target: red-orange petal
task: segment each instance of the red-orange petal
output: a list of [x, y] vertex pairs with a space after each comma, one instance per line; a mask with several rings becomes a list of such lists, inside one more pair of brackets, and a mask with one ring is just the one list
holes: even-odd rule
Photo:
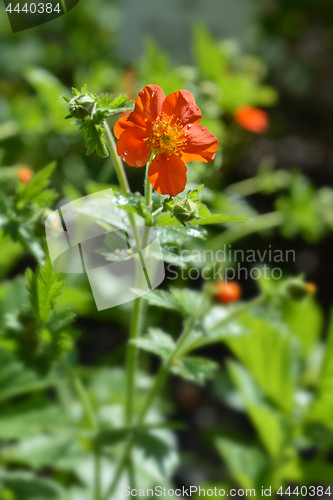
[[209, 131], [206, 127], [198, 124], [190, 124], [184, 127], [184, 131], [186, 135], [186, 144], [182, 152], [182, 159], [184, 162], [197, 161], [210, 162], [214, 159], [218, 143], [216, 136]]
[[187, 171], [186, 166], [182, 160], [178, 156], [174, 155], [158, 154], [153, 160], [149, 168], [148, 177], [149, 175], [149, 180], [153, 188], [160, 194], [174, 197], [185, 189], [187, 177], [186, 173]]
[[151, 154], [151, 150], [144, 141], [147, 136], [145, 131], [139, 127], [132, 127], [124, 131], [117, 142], [117, 152], [120, 157], [129, 165], [138, 168], [143, 166], [147, 163], [149, 159]]
[[135, 123], [132, 121], [127, 118], [129, 117], [123, 117], [119, 119], [118, 120], [114, 126], [113, 131], [116, 138], [119, 139], [120, 135], [127, 129], [135, 126]]
[[133, 111], [129, 117], [129, 119], [137, 125], [145, 128], [151, 125], [152, 122], [156, 119], [158, 115], [162, 110], [162, 104], [165, 99], [165, 95], [163, 91], [159, 86], [155, 85], [146, 85], [139, 93], [139, 97], [136, 99], [134, 113]]
[[234, 112], [234, 117], [237, 122], [245, 129], [258, 134], [264, 133], [267, 131], [269, 124], [269, 118], [267, 112], [258, 108], [253, 107], [249, 106], [244, 106], [237, 108]]
[[180, 90], [169, 95], [163, 102], [162, 111], [170, 116], [175, 115], [175, 117], [181, 119], [184, 126], [185, 125], [191, 123], [198, 123], [201, 119], [202, 115], [200, 110], [197, 106], [194, 99], [193, 95], [189, 91], [185, 90]]

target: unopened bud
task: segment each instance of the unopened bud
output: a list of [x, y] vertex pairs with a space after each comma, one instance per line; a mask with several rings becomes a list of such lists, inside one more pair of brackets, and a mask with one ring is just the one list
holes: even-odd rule
[[78, 119], [83, 120], [89, 116], [93, 114], [96, 105], [95, 103], [95, 99], [92, 95], [86, 94], [81, 94], [72, 98], [69, 104], [70, 115]]

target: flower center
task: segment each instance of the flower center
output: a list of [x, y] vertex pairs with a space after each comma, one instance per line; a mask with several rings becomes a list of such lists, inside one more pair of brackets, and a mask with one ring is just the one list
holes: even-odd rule
[[174, 115], [170, 116], [162, 112], [161, 112], [153, 124], [149, 137], [145, 140], [149, 141], [151, 149], [157, 154], [174, 154], [179, 155], [181, 150], [183, 149], [186, 143], [186, 136], [183, 130], [182, 120], [176, 119]]

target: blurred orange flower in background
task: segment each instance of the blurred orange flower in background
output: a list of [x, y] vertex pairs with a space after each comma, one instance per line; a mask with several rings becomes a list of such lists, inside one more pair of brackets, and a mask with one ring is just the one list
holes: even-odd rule
[[268, 130], [269, 124], [269, 117], [267, 113], [261, 109], [249, 106], [242, 106], [237, 108], [234, 112], [234, 117], [237, 122], [245, 129], [250, 131], [254, 133], [260, 134], [264, 133]]
[[185, 189], [187, 179], [185, 162], [197, 161], [210, 162], [214, 159], [218, 143], [217, 138], [205, 127], [199, 124], [202, 115], [200, 110], [196, 105], [193, 95], [185, 90], [174, 92], [167, 97], [158, 85], [147, 85], [139, 92], [134, 111], [127, 117], [120, 118], [116, 123], [114, 129], [115, 136], [119, 139], [117, 143], [117, 152], [128, 165], [135, 167], [142, 167], [148, 162], [152, 154], [155, 155], [150, 165], [148, 173], [150, 184], [160, 194], [174, 197]]
[[33, 175], [33, 171], [30, 168], [26, 167], [22, 167], [17, 170], [17, 176], [20, 181], [24, 184], [27, 184]]
[[234, 281], [226, 282], [222, 280], [215, 284], [215, 292], [219, 301], [225, 304], [227, 304], [238, 301], [241, 296], [241, 288], [238, 283]]

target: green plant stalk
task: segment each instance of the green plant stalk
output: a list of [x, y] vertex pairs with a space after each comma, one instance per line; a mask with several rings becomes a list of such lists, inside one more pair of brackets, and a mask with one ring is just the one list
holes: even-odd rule
[[[98, 429], [98, 426], [96, 418], [88, 396], [81, 381], [69, 364], [65, 359], [61, 359], [61, 365], [66, 373], [82, 406], [91, 430], [97, 433]], [[101, 490], [101, 452], [99, 443], [94, 443], [94, 500], [101, 500], [102, 491]]]
[[144, 301], [142, 297], [137, 297], [134, 301], [130, 331], [129, 340], [127, 347], [126, 363], [126, 367], [125, 371], [126, 375], [126, 395], [125, 418], [125, 425], [130, 426], [132, 422], [134, 395], [135, 375], [137, 360], [137, 348], [135, 344], [129, 341], [134, 340], [140, 336], [143, 322]]
[[116, 146], [112, 133], [106, 120], [104, 122], [105, 134], [107, 135], [105, 136], [108, 147], [109, 153], [113, 161], [117, 176], [120, 187], [126, 192], [130, 192], [130, 188], [124, 168], [121, 158], [117, 155]]
[[278, 211], [260, 215], [250, 222], [244, 223], [239, 223], [231, 228], [226, 230], [209, 241], [209, 245], [208, 243], [205, 248], [216, 251], [225, 245], [228, 245], [253, 233], [279, 226], [284, 222], [285, 218], [284, 214]]
[[[126, 397], [124, 417], [125, 425], [131, 425], [133, 416], [135, 390], [135, 376], [137, 361], [137, 346], [133, 343], [128, 341], [126, 352], [125, 374], [126, 380]], [[104, 123], [106, 135], [106, 141], [110, 155], [113, 161], [117, 175], [120, 187], [126, 192], [130, 192], [130, 188], [121, 158], [117, 154], [115, 141], [106, 120]], [[131, 321], [129, 340], [134, 340], [140, 336], [144, 319], [145, 308], [144, 299], [141, 297], [135, 299]], [[144, 266], [144, 262], [140, 251], [145, 248], [145, 241], [148, 235], [146, 230], [143, 237], [142, 246], [140, 235], [136, 227], [135, 215], [129, 212], [128, 216], [131, 223], [139, 252], [142, 265]], [[147, 207], [151, 206], [151, 201], [152, 191], [149, 179], [146, 178], [146, 182], [145, 186]], [[134, 478], [132, 459], [128, 452], [126, 463], [129, 469], [130, 477]], [[152, 160], [153, 156], [152, 154], [146, 168], [147, 173]], [[148, 286], [149, 284], [149, 276], [148, 278]]]
[[[135, 431], [143, 426], [145, 418], [168, 373], [170, 366], [176, 357], [181, 351], [181, 349], [191, 331], [196, 320], [198, 318], [205, 303], [206, 296], [204, 295], [202, 302], [197, 309], [196, 314], [192, 316], [188, 324], [179, 338], [174, 349], [163, 363], [160, 368], [156, 376], [155, 381], [148, 395], [145, 403], [139, 415], [136, 428], [127, 442], [125, 448], [124, 453], [115, 471], [113, 480], [102, 500], [108, 500], [114, 493], [127, 462], [135, 437]], [[240, 307], [221, 321], [218, 325], [219, 327], [223, 324], [225, 324], [239, 315], [265, 301], [267, 296], [263, 294]]]

